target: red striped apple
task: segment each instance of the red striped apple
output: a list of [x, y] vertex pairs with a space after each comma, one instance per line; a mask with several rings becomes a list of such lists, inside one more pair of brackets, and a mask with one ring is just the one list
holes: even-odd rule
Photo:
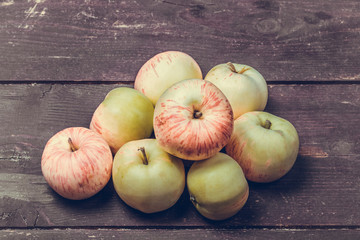
[[109, 147], [105, 140], [100, 135], [89, 129], [81, 127], [67, 128], [57, 133], [48, 140], [43, 152], [41, 162], [41, 168], [45, 179], [53, 190], [65, 198], [76, 200], [89, 198], [99, 192], [109, 181], [111, 174], [113, 158]]
[[112, 90], [107, 94], [103, 102], [98, 106], [93, 115], [89, 128], [97, 132], [106, 140], [114, 155], [122, 145], [129, 141], [147, 138], [151, 136], [153, 129], [153, 116], [154, 108], [150, 100], [140, 92], [132, 88], [124, 87], [120, 87]]
[[249, 189], [247, 181], [241, 168], [236, 161], [229, 156], [223, 153], [217, 153], [216, 155], [206, 160], [195, 162], [190, 168], [187, 177], [187, 185], [190, 195], [190, 199], [200, 214], [207, 218], [214, 220], [223, 220], [231, 217], [240, 211], [247, 201], [249, 193]]
[[194, 78], [202, 78], [202, 73], [200, 68], [196, 61], [189, 55], [185, 53], [178, 51], [165, 51], [157, 54], [147, 61], [140, 69], [136, 77], [134, 84], [134, 88], [138, 90], [148, 97], [155, 106], [158, 99], [164, 91], [172, 85], [182, 80]]
[[234, 115], [234, 119], [236, 119], [243, 114], [250, 111], [260, 111], [264, 110], [268, 99], [268, 93], [267, 84], [262, 75], [255, 69], [247, 65], [232, 63], [230, 63], [217, 65], [210, 70], [205, 77], [205, 79], [215, 84], [225, 95], [228, 99], [232, 107]]
[[224, 94], [213, 84], [207, 81], [199, 79], [188, 79], [175, 84], [165, 91], [156, 104], [154, 114], [154, 130], [155, 136], [162, 148], [166, 151], [180, 158], [188, 160], [200, 160], [211, 157], [221, 150], [229, 141], [233, 128], [233, 115], [231, 106]]
[[129, 142], [122, 146], [116, 154], [114, 159], [113, 168], [113, 181], [115, 189], [118, 194], [123, 201], [130, 206], [145, 213], [152, 213], [166, 210], [175, 204], [183, 192], [185, 185], [185, 175], [184, 166], [182, 160], [167, 153], [159, 146], [156, 139], [144, 139]]
[[299, 140], [297, 132], [295, 128], [289, 121], [266, 112], [256, 111], [246, 113], [235, 120], [233, 133], [229, 142], [226, 148], [226, 153], [232, 157], [239, 163], [243, 170], [247, 179], [256, 182], [271, 182], [277, 180], [286, 174], [292, 167], [296, 160], [299, 148]]

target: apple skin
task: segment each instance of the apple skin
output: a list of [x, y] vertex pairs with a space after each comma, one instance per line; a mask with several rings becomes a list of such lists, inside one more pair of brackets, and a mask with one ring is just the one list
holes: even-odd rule
[[[235, 120], [233, 133], [230, 140], [225, 149], [227, 154], [234, 158], [239, 163], [243, 170], [247, 179], [251, 181], [261, 183], [274, 181], [279, 179], [287, 173], [291, 169], [295, 162], [299, 151], [299, 139], [298, 134], [294, 126], [287, 120], [266, 112], [255, 111], [246, 113]], [[271, 121], [271, 126], [267, 125], [267, 120]]]
[[249, 192], [249, 187], [247, 181], [241, 168], [236, 161], [226, 154], [219, 152], [214, 156], [206, 160], [195, 162], [190, 168], [187, 177], [187, 185], [190, 196], [190, 199], [200, 214], [209, 219], [214, 220], [224, 220], [233, 216], [244, 206], [248, 198]]
[[199, 79], [189, 79], [178, 82], [165, 91], [156, 104], [154, 112], [154, 132], [159, 144], [165, 151], [182, 159], [191, 160], [200, 160], [211, 157], [221, 150], [228, 142], [232, 133], [233, 127], [233, 115], [230, 103], [221, 91], [213, 84], [207, 81]]
[[157, 54], [147, 61], [140, 69], [137, 74], [134, 84], [134, 88], [142, 93], [149, 98], [154, 106], [158, 99], [164, 91], [172, 85], [179, 81], [187, 79], [196, 78], [202, 79], [202, 73], [200, 68], [197, 62], [189, 55], [185, 53], [178, 51], [165, 51]]
[[[185, 172], [182, 160], [171, 155], [162, 150], [156, 139], [143, 139], [141, 140], [131, 141], [123, 145], [116, 154], [114, 160], [112, 173], [114, 186], [116, 191], [120, 197], [125, 203], [134, 208], [145, 213], [150, 213], [159, 212], [167, 209], [174, 205], [182, 194], [185, 187]], [[148, 163], [146, 166], [143, 161], [144, 159], [143, 152], [138, 149], [144, 148]]]
[[[104, 139], [100, 135], [89, 129], [81, 127], [71, 127], [63, 130], [57, 133], [49, 139], [42, 154], [41, 165], [42, 172], [45, 179], [53, 190], [65, 198], [75, 200], [79, 200], [88, 198], [99, 192], [110, 180], [113, 160], [112, 154], [108, 145]], [[68, 141], [70, 137], [72, 144]], [[75, 149], [71, 149], [73, 145]]]
[[204, 79], [213, 83], [223, 92], [228, 99], [232, 107], [234, 115], [234, 119], [236, 119], [244, 113], [252, 111], [263, 111], [266, 106], [268, 98], [268, 90], [266, 81], [260, 73], [255, 69], [247, 65], [234, 63], [225, 63], [214, 66], [207, 74]]
[[132, 88], [124, 87], [120, 87], [112, 90], [107, 94], [103, 102], [98, 106], [93, 115], [89, 128], [97, 132], [106, 140], [114, 155], [122, 145], [129, 141], [141, 139], [150, 137], [153, 131], [153, 118], [154, 108], [150, 100], [140, 92]]

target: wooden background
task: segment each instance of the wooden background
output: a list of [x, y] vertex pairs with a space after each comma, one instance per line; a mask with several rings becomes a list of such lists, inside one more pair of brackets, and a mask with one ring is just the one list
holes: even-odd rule
[[[115, 238], [134, 239], [240, 239], [360, 239], [360, 234], [360, 59], [360, 2], [356, 0], [287, 0], [247, 0], [239, 1], [171, 0], [135, 1], [93, 0], [0, 0], [0, 239], [110, 239]], [[116, 194], [111, 182], [97, 195], [87, 200], [79, 201], [66, 200], [51, 190], [41, 174], [40, 162], [44, 145], [53, 134], [67, 127], [78, 126], [88, 127], [93, 112], [109, 90], [121, 86], [132, 86], [138, 69], [152, 56], [165, 50], [178, 50], [188, 53], [199, 63], [204, 75], [215, 65], [229, 61], [246, 64], [254, 67], [263, 74], [269, 85], [269, 101], [265, 110], [291, 121], [298, 130], [300, 139], [300, 151], [293, 169], [279, 181], [267, 184], [250, 183], [250, 196], [245, 206], [236, 216], [221, 222], [209, 221], [199, 215], [191, 204], [186, 190], [176, 206], [161, 213], [146, 215], [132, 209], [124, 204]]]

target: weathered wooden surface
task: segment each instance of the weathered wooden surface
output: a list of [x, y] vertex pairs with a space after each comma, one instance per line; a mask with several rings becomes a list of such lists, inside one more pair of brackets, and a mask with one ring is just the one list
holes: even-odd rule
[[360, 234], [360, 230], [356, 229], [352, 229], [348, 230], [344, 229], [332, 229], [328, 230], [320, 229], [313, 229], [309, 230], [299, 229], [243, 229], [239, 230], [233, 229], [187, 229], [186, 231], [182, 230], [172, 229], [167, 230], [165, 229], [160, 230], [148, 229], [139, 230], [135, 229], [63, 229], [41, 230], [0, 230], [0, 238], [11, 240], [20, 240], [24, 239], [28, 240], [47, 239], [57, 240], [70, 239], [120, 239], [124, 240], [133, 239], [156, 239], [160, 240], [165, 239], [203, 239], [214, 240], [223, 239], [236, 240], [240, 239], [257, 240], [276, 240], [280, 239], [295, 240], [301, 240], [305, 239], [309, 240], [316, 239], [334, 239], [341, 240], [358, 239]]
[[269, 103], [265, 110], [290, 120], [298, 130], [301, 141], [300, 151], [296, 164], [289, 174], [279, 181], [269, 184], [250, 184], [250, 197], [244, 209], [232, 219], [217, 223], [205, 220], [197, 213], [190, 203], [186, 192], [174, 207], [162, 213], [149, 215], [142, 214], [126, 206], [117, 196], [111, 183], [101, 192], [93, 198], [77, 202], [63, 199], [53, 192], [41, 176], [40, 161], [43, 148], [49, 138], [59, 130], [72, 126], [88, 126], [93, 112], [109, 90], [122, 85], [54, 84], [9, 84], [1, 86], [0, 95], [0, 102], [6, 102], [1, 108], [0, 164], [0, 206], [1, 212], [0, 227], [31, 227], [112, 226], [205, 226], [209, 227], [222, 226], [330, 226], [358, 226], [360, 219], [360, 212], [353, 209], [360, 201], [359, 183], [360, 153], [358, 118], [360, 102], [359, 91], [360, 86], [355, 84], [347, 85], [269, 85]]
[[[215, 1], [193, 0], [180, 1], [140, 0], [131, 1], [71, 0], [0, 0], [0, 239], [140, 239], [220, 239], [360, 239], [360, 131], [359, 127], [360, 105], [360, 2], [356, 0], [304, 0], [275, 0]], [[269, 83], [269, 100], [266, 110], [291, 121], [298, 130], [300, 138], [300, 151], [294, 168], [279, 181], [267, 184], [250, 183], [250, 197], [244, 208], [235, 217], [219, 222], [209, 221], [199, 215], [190, 202], [186, 190], [175, 207], [161, 213], [146, 215], [132, 209], [124, 204], [116, 194], [111, 182], [96, 196], [82, 201], [70, 201], [59, 196], [47, 185], [41, 173], [40, 162], [43, 147], [52, 135], [66, 127], [89, 126], [92, 114], [107, 92], [116, 87], [132, 87], [137, 71], [145, 61], [155, 54], [167, 50], [181, 50], [193, 56], [202, 69], [204, 75], [216, 64], [230, 61], [248, 64], [258, 69]]]
[[142, 0], [132, 1], [68, 0], [3, 0], [0, 4], [0, 79], [4, 81], [16, 80], [43, 81], [63, 81], [76, 80], [99, 81], [133, 81], [138, 70], [142, 64], [156, 53], [167, 50], [179, 50], [187, 52], [199, 62], [204, 74], [215, 64], [231, 61], [247, 64], [260, 69], [268, 81], [360, 81], [360, 75], [360, 51], [359, 46], [360, 4], [358, 0], [331, 1], [299, 0], [279, 1], [271, 0], [221, 1], [190, 0], [148, 1]]

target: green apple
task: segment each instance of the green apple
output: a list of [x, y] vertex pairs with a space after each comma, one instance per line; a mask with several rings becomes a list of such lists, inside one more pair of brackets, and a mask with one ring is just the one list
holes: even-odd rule
[[121, 146], [127, 142], [150, 137], [153, 130], [153, 120], [154, 108], [150, 100], [140, 92], [132, 88], [124, 87], [120, 87], [112, 90], [107, 94], [103, 102], [98, 106], [93, 115], [89, 128], [99, 133], [106, 141], [109, 145], [113, 154], [115, 154]]
[[234, 115], [234, 119], [236, 119], [243, 114], [250, 111], [263, 111], [266, 105], [268, 98], [268, 94], [267, 83], [261, 74], [255, 69], [247, 65], [234, 63], [228, 62], [230, 63], [216, 65], [209, 71], [205, 77], [205, 79], [216, 85], [224, 94], [228, 99], [232, 107]]
[[156, 139], [143, 139], [141, 140], [131, 141], [123, 145], [116, 154], [114, 158], [112, 173], [113, 182], [116, 192], [125, 203], [132, 207], [145, 213], [152, 213], [166, 210], [175, 204], [183, 192], [185, 185], [185, 174], [183, 162], [182, 160], [167, 153], [160, 147]]
[[200, 214], [209, 219], [214, 220], [223, 220], [234, 216], [245, 204], [248, 198], [249, 193], [249, 189], [247, 181], [241, 168], [237, 162], [229, 156], [220, 152], [214, 156], [205, 160], [194, 162], [190, 168], [187, 177], [187, 185], [190, 196], [190, 199]]
[[266, 112], [256, 111], [243, 114], [242, 116], [235, 120], [233, 133], [229, 142], [226, 147], [226, 152], [238, 162], [244, 171], [246, 178], [251, 181], [258, 182], [271, 182], [277, 180], [283, 176], [291, 169], [295, 162], [298, 154], [299, 146], [299, 139], [298, 134], [294, 126], [287, 120]]

